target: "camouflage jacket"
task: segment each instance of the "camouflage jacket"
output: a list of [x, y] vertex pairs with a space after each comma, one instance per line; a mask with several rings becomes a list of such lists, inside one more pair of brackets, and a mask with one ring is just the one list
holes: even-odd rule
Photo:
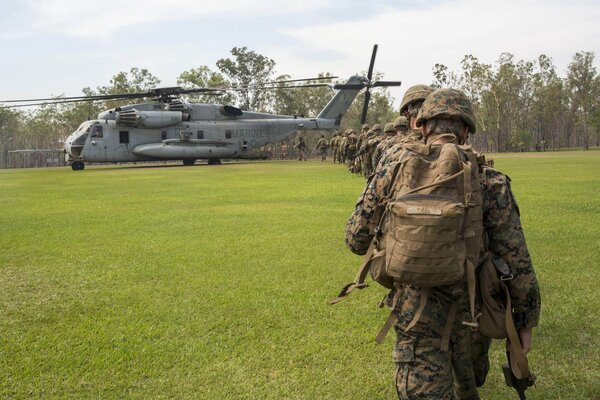
[[389, 149], [396, 144], [401, 142], [406, 136], [395, 135], [390, 137], [385, 137], [377, 146], [373, 152], [371, 157], [371, 161], [373, 170], [375, 170], [384, 153]]
[[326, 139], [322, 138], [317, 142], [317, 148], [320, 149], [327, 149], [329, 145], [328, 141]]
[[[509, 283], [514, 310], [514, 317], [517, 328], [538, 326], [540, 311], [540, 295], [537, 280], [526, 244], [520, 218], [518, 206], [510, 187], [510, 180], [506, 175], [487, 167], [481, 170], [481, 182], [483, 197], [483, 217], [484, 229], [487, 234], [490, 251], [503, 258], [510, 268], [514, 277]], [[375, 221], [371, 221], [378, 205], [388, 194], [392, 172], [397, 163], [388, 152], [389, 158], [387, 163], [381, 162], [367, 183], [366, 187], [357, 202], [355, 210], [347, 222], [345, 241], [350, 250], [357, 254], [365, 254], [372, 239], [369, 233], [369, 225]]]
[[393, 143], [385, 150], [380, 158], [380, 162], [385, 165], [388, 164], [394, 160], [398, 159], [399, 155], [404, 148], [403, 146], [408, 143], [415, 142], [419, 142], [423, 140], [423, 137], [420, 129], [416, 130], [410, 130], [406, 135], [402, 136], [394, 136], [395, 142]]

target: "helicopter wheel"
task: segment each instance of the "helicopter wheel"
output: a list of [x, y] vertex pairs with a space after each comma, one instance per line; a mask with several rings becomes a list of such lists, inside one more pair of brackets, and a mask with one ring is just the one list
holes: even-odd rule
[[208, 165], [220, 165], [221, 163], [220, 159], [208, 159]]
[[190, 166], [194, 165], [196, 160], [194, 159], [183, 159], [183, 165], [186, 166]]
[[76, 171], [81, 170], [83, 170], [85, 166], [83, 162], [79, 161], [74, 161], [71, 166], [72, 170]]

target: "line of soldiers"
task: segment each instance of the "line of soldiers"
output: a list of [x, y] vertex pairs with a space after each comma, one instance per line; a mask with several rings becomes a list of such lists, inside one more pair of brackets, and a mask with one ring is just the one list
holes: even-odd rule
[[362, 174], [366, 179], [373, 173], [384, 154], [390, 149], [410, 142], [422, 140], [422, 135], [419, 128], [410, 124], [407, 115], [416, 117], [416, 113], [428, 94], [434, 90], [428, 85], [415, 85], [407, 90], [400, 107], [400, 115], [391, 123], [387, 123], [382, 131], [381, 124], [375, 124], [370, 128], [368, 124], [364, 124], [359, 135], [353, 129], [349, 129], [342, 133], [336, 133], [330, 142], [333, 153], [333, 162], [345, 164], [352, 173]]

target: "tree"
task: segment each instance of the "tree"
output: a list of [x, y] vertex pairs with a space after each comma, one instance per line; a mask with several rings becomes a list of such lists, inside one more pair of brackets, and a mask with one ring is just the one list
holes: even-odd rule
[[[305, 116], [309, 116], [316, 117], [319, 113], [332, 98], [334, 93], [329, 87], [323, 86], [317, 87], [281, 88], [275, 90], [272, 95], [273, 98], [272, 103], [273, 112], [277, 114]], [[317, 84], [331, 83], [332, 79], [314, 81], [310, 80], [305, 82], [306, 85]], [[281, 75], [276, 78], [276, 81], [287, 80], [291, 78], [289, 75]], [[331, 73], [318, 73], [319, 78], [333, 77]]]
[[[563, 82], [557, 75], [551, 58], [545, 55], [540, 55], [536, 62], [536, 70], [532, 77], [532, 104], [530, 118], [531, 129], [534, 134], [533, 139], [536, 149], [540, 150], [544, 150], [549, 147], [553, 149], [561, 147], [561, 141], [562, 133], [569, 117], [566, 109], [566, 105]], [[564, 143], [565, 146], [569, 144]]]
[[[142, 92], [146, 92], [157, 87], [161, 81], [146, 69], [141, 69], [133, 67], [129, 72], [119, 72], [110, 79], [110, 85], [98, 87], [96, 91], [86, 88], [83, 89], [84, 93], [91, 95], [102, 95], [121, 94]], [[103, 103], [103, 109], [109, 109], [131, 103], [131, 100], [111, 100]]]
[[596, 106], [598, 102], [598, 94], [596, 69], [593, 65], [595, 54], [594, 52], [581, 52], [576, 53], [568, 67], [567, 80], [567, 84], [572, 110], [577, 117], [584, 149], [589, 149], [589, 128], [591, 112]]
[[[201, 66], [197, 68], [182, 72], [177, 79], [177, 84], [180, 85], [186, 89], [190, 89], [206, 87], [217, 88], [228, 88], [229, 83], [225, 77], [221, 73], [213, 71], [207, 66]], [[191, 102], [208, 103], [214, 103], [216, 98], [214, 95], [202, 94], [194, 94], [192, 95], [187, 95], [185, 99]], [[234, 97], [231, 93], [227, 93], [217, 100], [224, 104], [228, 104], [233, 103]]]
[[21, 122], [23, 119], [22, 112], [8, 109], [0, 108], [0, 167], [4, 168], [8, 168], [8, 152], [15, 149], [15, 145], [19, 139], [19, 131], [21, 127]]
[[[234, 58], [232, 59], [227, 58], [218, 60], [216, 64], [219, 69], [229, 80], [231, 86], [242, 88], [264, 83], [269, 81], [274, 73], [275, 61], [269, 58], [249, 50], [245, 47], [234, 47], [230, 52]], [[236, 96], [239, 107], [245, 110], [260, 111], [266, 111], [269, 105], [268, 98], [264, 91], [254, 88], [250, 88], [237, 91]]]

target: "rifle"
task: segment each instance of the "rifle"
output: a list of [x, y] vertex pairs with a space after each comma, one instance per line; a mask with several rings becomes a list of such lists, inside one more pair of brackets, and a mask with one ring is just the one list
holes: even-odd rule
[[506, 354], [508, 363], [503, 364], [502, 368], [505, 380], [506, 385], [515, 389], [518, 395], [520, 400], [526, 400], [525, 390], [535, 384], [536, 377], [528, 371], [528, 376], [521, 379], [517, 378], [514, 374], [510, 367], [511, 361], [510, 351], [507, 350]]

